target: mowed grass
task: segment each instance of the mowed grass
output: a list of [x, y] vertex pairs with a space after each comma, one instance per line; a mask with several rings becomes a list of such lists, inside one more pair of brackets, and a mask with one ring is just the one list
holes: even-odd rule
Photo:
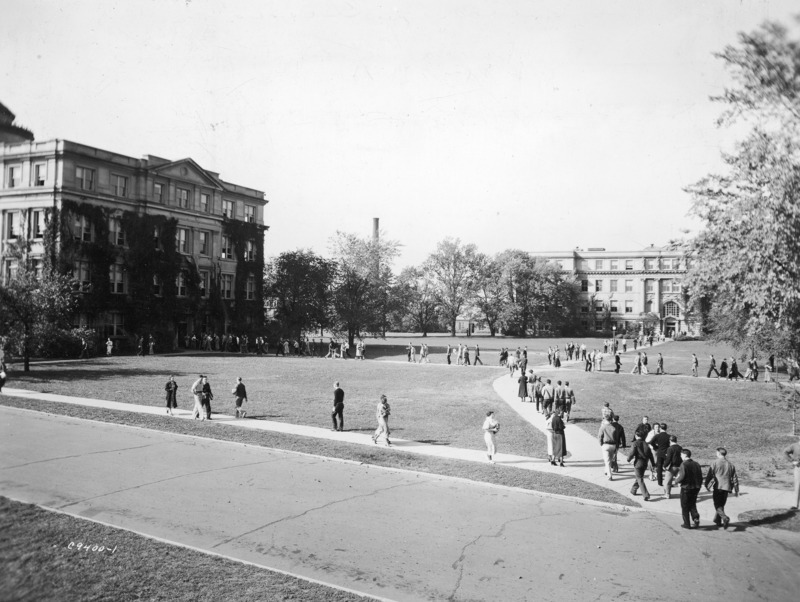
[[[623, 355], [622, 373], [613, 373], [613, 362], [604, 361], [602, 372], [584, 373], [582, 366], [568, 365], [559, 370], [552, 369], [538, 370], [542, 376], [570, 381], [583, 411], [576, 423], [594, 436], [598, 431], [603, 403], [608, 402], [620, 418], [630, 444], [636, 426], [646, 414], [652, 422], [666, 422], [670, 433], [677, 435], [680, 445], [691, 448], [695, 458], [705, 465], [714, 460], [716, 447], [724, 445], [741, 475], [755, 485], [785, 487], [791, 482], [790, 464], [783, 459], [782, 450], [797, 438], [792, 435], [791, 412], [787, 411], [774, 386], [763, 382], [763, 371], [759, 375], [760, 382], [730, 381], [706, 377], [709, 354], [714, 352], [718, 366], [723, 355], [731, 356], [730, 348], [713, 347], [701, 342], [677, 342], [648, 348], [650, 375], [630, 375], [633, 363], [631, 352]], [[655, 376], [655, 361], [659, 351], [664, 355], [666, 375]], [[691, 377], [691, 352], [695, 352], [700, 360], [699, 378]]]
[[346, 602], [364, 601], [363, 597], [249, 565], [156, 541], [133, 533], [39, 508], [0, 497], [0, 531], [3, 535], [0, 553], [0, 596], [5, 601], [44, 600], [168, 600], [172, 601], [271, 600], [294, 600]]

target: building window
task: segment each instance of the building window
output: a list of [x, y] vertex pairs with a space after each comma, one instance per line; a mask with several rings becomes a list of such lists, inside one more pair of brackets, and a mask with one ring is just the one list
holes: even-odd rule
[[680, 280], [674, 279], [662, 279], [661, 282], [661, 292], [666, 293], [680, 293]]
[[626, 260], [625, 263], [625, 270], [628, 271], [632, 271], [633, 269], [633, 260]]
[[210, 254], [209, 243], [209, 233], [205, 231], [201, 231], [198, 233], [199, 241], [199, 253], [206, 256]]
[[679, 270], [680, 268], [680, 259], [678, 258], [673, 258], [671, 264], [672, 262], [672, 269], [675, 270]]
[[5, 284], [7, 285], [16, 278], [18, 269], [18, 261], [15, 259], [8, 259], [4, 261], [4, 266]]
[[76, 180], [79, 188], [83, 190], [94, 190], [95, 175], [95, 171], [92, 169], [81, 167], [76, 167]]
[[229, 274], [221, 274], [221, 294], [222, 298], [227, 299], [231, 299], [233, 291], [233, 275]]
[[76, 261], [73, 266], [73, 291], [88, 292], [91, 286], [90, 273], [90, 264], [86, 261]]
[[233, 219], [234, 217], [234, 202], [232, 201], [223, 200], [222, 204], [223, 206], [223, 216]]
[[244, 207], [245, 217], [245, 221], [252, 223], [256, 221], [256, 207], [251, 205], [245, 205]]
[[184, 297], [187, 295], [186, 276], [185, 272], [179, 272], [179, 273], [176, 279], [177, 297]]
[[44, 210], [33, 210], [30, 215], [30, 226], [29, 230], [32, 237], [37, 239], [43, 237], [44, 227]]
[[185, 209], [189, 208], [189, 195], [190, 191], [187, 189], [177, 188], [177, 200], [178, 206]]
[[633, 301], [629, 300], [625, 300], [625, 313], [633, 313]]
[[255, 243], [252, 241], [247, 241], [245, 247], [245, 252], [244, 257], [245, 261], [255, 261]]
[[76, 240], [87, 242], [92, 242], [93, 238], [93, 228], [86, 216], [76, 216], [75, 221], [75, 225], [74, 236]]
[[113, 217], [109, 219], [109, 239], [112, 244], [118, 246], [125, 246], [125, 237], [122, 228], [122, 220], [118, 217]]
[[200, 210], [205, 213], [209, 213], [210, 199], [210, 195], [206, 193], [200, 193]]
[[618, 260], [616, 260], [612, 259], [611, 261], [610, 259], [610, 270], [618, 270]]
[[112, 175], [113, 192], [115, 196], [126, 197], [127, 195], [127, 186], [128, 178], [123, 176], [117, 175]]
[[604, 307], [602, 302], [596, 302], [595, 305], [595, 312], [598, 313], [602, 312]]
[[589, 282], [588, 280], [581, 280], [581, 291], [584, 292], [588, 292]]
[[118, 264], [111, 264], [109, 268], [110, 288], [110, 292], [114, 294], [125, 294], [125, 276], [122, 265]]
[[162, 296], [162, 286], [160, 277], [154, 273], [152, 281], [152, 287], [153, 295], [158, 296]]
[[615, 300], [611, 300], [610, 305], [610, 310], [613, 314], [614, 313], [618, 312], [618, 308], [617, 301]]
[[33, 165], [32, 180], [33, 186], [40, 187], [45, 185], [47, 174], [46, 163], [37, 163]]
[[645, 303], [645, 312], [647, 313], [651, 313], [653, 308], [653, 301], [648, 299]]
[[247, 277], [245, 292], [246, 300], [255, 300], [255, 295], [256, 287], [255, 276], [252, 274]]
[[125, 334], [124, 327], [124, 315], [120, 312], [109, 312], [108, 315], [107, 332], [108, 336], [122, 336]]
[[154, 185], [154, 198], [158, 203], [163, 203], [163, 184], [156, 182]]
[[627, 293], [633, 292], [633, 280], [625, 280], [625, 292], [629, 292]]
[[588, 321], [586, 320], [582, 320], [581, 322], [581, 326], [585, 329], [589, 328], [588, 327]]
[[589, 306], [587, 305], [582, 305], [581, 308], [581, 313], [588, 313], [589, 311]]
[[22, 171], [22, 165], [11, 165], [7, 167], [7, 178], [6, 182], [8, 188], [15, 188], [20, 187], [21, 183]]
[[154, 246], [155, 250], [160, 250], [161, 248], [161, 244], [160, 235], [161, 235], [159, 226], [155, 225], [157, 226], [154, 226], [153, 235]]
[[233, 248], [231, 240], [229, 236], [223, 235], [222, 240], [221, 259], [233, 259]]
[[200, 297], [205, 297], [208, 295], [209, 285], [209, 271], [200, 271]]
[[596, 259], [595, 262], [595, 270], [603, 270], [603, 267], [604, 263], [602, 259]]
[[679, 307], [677, 303], [673, 301], [668, 301], [670, 302], [665, 303], [663, 307], [663, 312], [665, 317], [678, 317], [680, 312]]
[[188, 230], [184, 228], [179, 228], [177, 231], [178, 247], [178, 251], [182, 253], [188, 253]]
[[20, 234], [19, 221], [19, 215], [15, 212], [7, 212], [5, 215], [5, 222], [6, 226], [5, 231], [5, 237], [8, 239], [15, 239]]
[[645, 270], [651, 270], [655, 269], [655, 259], [653, 258], [645, 258], [644, 262]]
[[611, 280], [610, 281], [610, 292], [617, 292], [618, 290], [618, 280], [614, 279], [613, 279]]
[[595, 290], [596, 292], [600, 292], [604, 289], [602, 287], [603, 281], [601, 280], [595, 280]]
[[654, 292], [654, 281], [651, 279], [647, 279], [645, 282], [645, 292], [650, 293]]

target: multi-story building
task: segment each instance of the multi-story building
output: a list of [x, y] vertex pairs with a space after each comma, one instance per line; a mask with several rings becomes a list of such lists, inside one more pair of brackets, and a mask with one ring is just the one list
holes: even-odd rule
[[624, 332], [639, 332], [642, 328], [670, 337], [680, 333], [695, 333], [699, 325], [692, 315], [682, 288], [682, 281], [687, 271], [687, 259], [682, 251], [651, 246], [639, 251], [610, 252], [603, 248], [576, 249], [568, 252], [531, 253], [556, 263], [563, 271], [568, 272], [580, 283], [580, 325], [585, 331]]
[[8, 140], [0, 136], [0, 279], [12, 278], [21, 260], [38, 269], [48, 264], [72, 276], [79, 303], [76, 326], [92, 327], [102, 336], [129, 342], [133, 337], [153, 334], [164, 349], [194, 334], [209, 332], [260, 333], [263, 326], [264, 211], [267, 201], [263, 192], [226, 181], [189, 158], [173, 161], [153, 156], [135, 158], [64, 140]]

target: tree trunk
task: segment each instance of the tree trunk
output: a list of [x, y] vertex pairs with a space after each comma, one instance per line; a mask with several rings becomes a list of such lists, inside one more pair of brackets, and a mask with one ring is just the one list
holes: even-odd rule
[[456, 336], [456, 321], [454, 318], [451, 322], [451, 336]]

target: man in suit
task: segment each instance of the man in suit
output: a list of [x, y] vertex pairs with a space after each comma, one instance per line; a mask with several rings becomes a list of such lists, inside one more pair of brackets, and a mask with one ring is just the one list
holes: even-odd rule
[[650, 444], [653, 450], [655, 456], [656, 462], [657, 481], [659, 486], [663, 486], [663, 470], [667, 451], [670, 446], [670, 436], [667, 432], [667, 423], [661, 423], [659, 432], [651, 439]]
[[677, 474], [682, 463], [681, 452], [682, 448], [677, 442], [677, 436], [671, 434], [670, 439], [670, 445], [666, 453], [664, 463], [664, 469], [666, 472], [666, 482], [664, 486], [665, 495], [667, 499], [671, 499], [671, 490], [673, 481]]
[[717, 459], [712, 463], [709, 469], [704, 482], [706, 489], [710, 491], [710, 485], [713, 480], [713, 499], [715, 514], [713, 521], [718, 527], [721, 523], [724, 528], [728, 527], [730, 519], [725, 513], [725, 506], [729, 492], [734, 492], [738, 498], [739, 492], [739, 484], [735, 466], [727, 460], [727, 450], [723, 447], [717, 447], [716, 452]]
[[716, 361], [713, 354], [710, 355], [708, 374], [707, 372], [707, 378], [711, 377], [712, 372], [716, 374], [716, 375], [719, 380], [720, 375], [716, 367]]
[[649, 447], [642, 438], [640, 432], [637, 431], [635, 435], [635, 441], [632, 446], [631, 451], [627, 457], [628, 462], [634, 461], [634, 467], [636, 480], [631, 489], [631, 495], [636, 495], [640, 487], [645, 501], [650, 500], [650, 495], [647, 489], [644, 479], [644, 474], [649, 462], [653, 461], [652, 453]]
[[685, 448], [681, 450], [682, 462], [675, 483], [681, 486], [681, 505], [683, 520], [682, 528], [687, 529], [691, 529], [690, 518], [690, 514], [693, 520], [695, 528], [699, 526], [700, 520], [696, 505], [697, 497], [703, 482], [702, 471], [698, 463], [693, 460], [691, 450]]
[[[334, 397], [332, 414], [333, 428], [334, 431], [343, 431], [343, 418], [344, 396], [344, 391], [340, 388], [340, 384], [337, 380], [334, 384]], [[338, 418], [338, 424], [337, 421], [337, 416]]]

